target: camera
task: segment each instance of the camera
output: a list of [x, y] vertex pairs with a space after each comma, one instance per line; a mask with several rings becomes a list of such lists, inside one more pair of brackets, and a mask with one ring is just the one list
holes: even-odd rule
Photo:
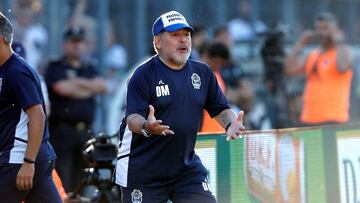
[[268, 85], [269, 90], [274, 94], [280, 87], [280, 83], [283, 78], [283, 72], [285, 52], [284, 49], [284, 38], [285, 34], [281, 29], [275, 28], [264, 33], [264, 40], [261, 49], [261, 55], [265, 71], [265, 81]]
[[112, 139], [116, 137], [118, 134], [110, 135], [100, 134], [96, 136], [92, 135], [93, 138], [89, 140], [84, 144], [83, 151], [83, 155], [88, 164], [88, 168], [85, 169], [86, 174], [86, 178], [83, 179], [81, 183], [76, 189], [70, 198], [74, 198], [84, 190], [88, 189], [90, 186], [95, 187], [95, 191], [91, 192], [92, 196], [90, 197], [92, 203], [113, 203], [120, 201], [121, 193], [120, 188], [114, 182], [112, 176], [114, 172], [116, 160], [117, 156], [118, 146], [112, 142]]
[[116, 159], [118, 148], [116, 144], [112, 143], [111, 139], [117, 135], [110, 136], [103, 134], [99, 134], [98, 136], [89, 140], [85, 143], [83, 151], [83, 155], [87, 162], [88, 162], [89, 166], [95, 168], [95, 169], [104, 168], [112, 169], [115, 165], [114, 162]]

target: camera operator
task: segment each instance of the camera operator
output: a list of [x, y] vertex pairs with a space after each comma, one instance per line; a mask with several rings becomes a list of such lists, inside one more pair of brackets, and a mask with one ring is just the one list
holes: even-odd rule
[[283, 46], [283, 42], [284, 34], [280, 29], [275, 29], [265, 33], [265, 40], [261, 49], [261, 55], [264, 67], [265, 67], [265, 81], [267, 88], [272, 92], [270, 93], [275, 94], [278, 90], [282, 88], [283, 78], [283, 72], [285, 52]]
[[[349, 121], [350, 95], [351, 82], [353, 73], [352, 69], [353, 63], [353, 59], [351, 49], [346, 43], [344, 35], [338, 26], [336, 18], [331, 13], [321, 13], [316, 16], [314, 24], [315, 31], [308, 31], [304, 32], [293, 48], [289, 56], [286, 61], [286, 74], [293, 75], [306, 74], [306, 80], [303, 99], [303, 107], [301, 115], [301, 122], [305, 125], [331, 124], [336, 123], [344, 123]], [[306, 46], [313, 42], [319, 42], [321, 47], [312, 50], [304, 61], [301, 57], [301, 53]]]
[[270, 94], [270, 97], [266, 97], [266, 102], [269, 107], [268, 114], [270, 115], [271, 121], [273, 127], [278, 128], [290, 127], [290, 123], [288, 117], [288, 96], [286, 88], [283, 74], [285, 53], [284, 48], [284, 32], [278, 28], [273, 28], [275, 29], [270, 30], [264, 34], [265, 38], [261, 50], [261, 55], [265, 73], [264, 80], [267, 92], [267, 94]]

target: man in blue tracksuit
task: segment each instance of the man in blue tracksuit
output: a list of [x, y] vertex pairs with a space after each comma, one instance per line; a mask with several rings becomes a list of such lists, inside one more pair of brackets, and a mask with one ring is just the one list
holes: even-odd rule
[[17, 203], [23, 201], [28, 203], [47, 202], [62, 202], [53, 181], [51, 174], [56, 156], [50, 143], [48, 142], [49, 138], [47, 122], [45, 114], [45, 106], [39, 78], [34, 70], [18, 55], [11, 48], [11, 44], [13, 35], [13, 31], [10, 21], [0, 12], [0, 194], [1, 202], [8, 203]]
[[206, 64], [189, 59], [191, 48], [191, 33], [194, 29], [189, 26], [184, 16], [174, 10], [162, 15], [153, 23], [153, 39], [154, 47], [158, 54], [152, 57], [137, 68], [131, 77], [128, 84], [126, 114], [120, 128], [120, 142], [116, 172], [116, 183], [120, 185], [122, 189], [124, 203], [132, 202], [157, 203], [166, 203], [169, 199], [174, 203], [212, 203], [217, 202], [207, 186], [207, 171], [194, 151], [196, 139], [201, 123], [203, 108], [226, 129], [227, 140], [236, 139], [243, 129], [243, 111], [237, 117], [230, 108], [223, 94], [211, 69]]

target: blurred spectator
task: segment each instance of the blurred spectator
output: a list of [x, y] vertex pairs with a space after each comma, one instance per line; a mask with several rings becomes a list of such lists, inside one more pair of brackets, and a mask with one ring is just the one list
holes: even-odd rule
[[200, 59], [200, 56], [199, 51], [201, 47], [207, 40], [207, 32], [206, 28], [202, 25], [198, 24], [193, 26], [194, 30], [194, 31], [192, 34], [192, 50], [190, 58], [198, 60]]
[[242, 41], [252, 40], [256, 38], [256, 35], [265, 31], [266, 30], [266, 26], [265, 25], [262, 21], [258, 20], [252, 19], [252, 6], [250, 1], [248, 0], [240, 0], [238, 3], [239, 13], [239, 17], [232, 20], [228, 23], [228, 27], [230, 34], [231, 37], [235, 42]]
[[27, 60], [34, 69], [38, 71], [41, 65], [44, 61], [44, 53], [48, 40], [48, 34], [45, 28], [36, 19], [37, 14], [41, 11], [42, 7], [40, 0], [16, 0], [14, 6], [15, 22], [13, 22], [15, 32], [14, 33], [14, 41], [22, 43], [27, 53]]
[[233, 49], [232, 48], [234, 44], [232, 37], [230, 35], [230, 31], [229, 33], [228, 27], [224, 26], [219, 26], [214, 29], [213, 38], [214, 41], [217, 42], [222, 43], [228, 47], [229, 49]]
[[[300, 38], [295, 44], [286, 61], [286, 73], [289, 75], [306, 74], [306, 80], [303, 99], [303, 109], [301, 115], [301, 121], [306, 125], [311, 125], [331, 123], [343, 123], [349, 121], [349, 106], [351, 82], [353, 73], [352, 69], [353, 63], [353, 59], [351, 49], [346, 43], [343, 32], [339, 29], [336, 18], [331, 13], [320, 13], [315, 17], [314, 27], [314, 31], [305, 31]], [[320, 47], [312, 50], [305, 60], [301, 58], [301, 53], [308, 44], [317, 41], [320, 43]]]
[[[231, 51], [233, 47], [234, 44], [229, 34], [229, 32], [226, 26], [219, 26], [214, 29], [213, 37], [213, 41], [217, 43], [220, 43], [226, 46], [229, 51], [229, 57], [227, 61], [224, 65], [220, 70], [221, 75], [229, 91], [228, 93], [230, 93], [231, 92], [233, 88], [237, 88], [239, 82], [244, 75], [244, 73], [242, 67], [234, 64], [231, 55]], [[234, 99], [228, 98], [230, 101], [234, 102]]]
[[[200, 52], [201, 60], [202, 61], [209, 65], [216, 77], [218, 83], [224, 95], [226, 91], [226, 87], [224, 82], [219, 71], [219, 69], [225, 65], [229, 59], [230, 55], [228, 48], [224, 45], [220, 43], [206, 43], [200, 48]], [[209, 114], [204, 109], [204, 113], [202, 125], [200, 132], [204, 133], [217, 132], [225, 133], [224, 129], [216, 120], [211, 118]]]
[[265, 33], [265, 39], [262, 45], [261, 50], [261, 56], [264, 68], [265, 73], [265, 77], [264, 79], [267, 87], [270, 92], [274, 94], [279, 90], [283, 89], [283, 70], [285, 54], [284, 45], [284, 33], [280, 30], [274, 29]]
[[235, 100], [234, 98], [234, 103], [230, 104], [232, 109], [237, 113], [240, 112], [239, 106], [241, 106], [243, 111], [248, 115], [244, 119], [244, 125], [247, 130], [267, 130], [272, 128], [272, 126], [267, 107], [263, 102], [256, 100], [255, 96], [254, 85], [250, 81], [246, 80], [241, 80], [238, 85], [238, 87], [233, 89], [237, 91], [234, 93]]
[[[239, 106], [242, 107], [247, 116], [244, 117], [244, 124], [247, 129], [252, 129], [256, 130], [263, 129], [270, 129], [272, 125], [269, 118], [267, 109], [264, 103], [256, 101], [254, 89], [251, 84], [250, 81], [245, 78], [245, 75], [241, 67], [234, 64], [231, 59], [230, 54], [230, 49], [233, 45], [232, 40], [225, 26], [221, 26], [214, 29], [214, 38], [213, 47], [210, 46], [210, 51], [223, 53], [222, 56], [222, 60], [216, 59], [215, 63], [217, 63], [217, 72], [220, 72], [221, 76], [221, 80], [226, 86], [226, 92], [224, 91], [229, 102], [232, 108], [236, 113], [240, 112]], [[202, 126], [207, 126], [205, 122], [211, 122], [211, 119], [205, 115], [204, 120], [205, 124]], [[215, 61], [207, 62], [210, 66]]]
[[266, 32], [264, 35], [265, 38], [262, 44], [261, 51], [261, 56], [265, 74], [264, 76], [264, 80], [268, 95], [265, 99], [266, 99], [272, 123], [275, 128], [281, 128], [290, 127], [289, 113], [288, 106], [288, 101], [289, 101], [285, 83], [283, 71], [284, 65], [285, 52], [284, 47], [284, 32], [279, 28], [275, 28]]
[[76, 0], [74, 1], [70, 1], [70, 3], [75, 3], [73, 12], [72, 13], [68, 22], [68, 27], [81, 27], [85, 30], [86, 34], [86, 37], [84, 41], [87, 47], [86, 50], [87, 51], [83, 54], [86, 56], [90, 56], [94, 53], [96, 52], [97, 32], [97, 26], [96, 21], [93, 17], [89, 16], [86, 12], [88, 7], [88, 0]]
[[106, 82], [108, 93], [100, 97], [100, 101], [98, 105], [93, 128], [96, 133], [104, 132], [108, 124], [111, 117], [110, 115], [114, 110], [114, 106], [113, 104], [116, 99], [116, 95], [125, 76], [129, 68], [128, 67], [127, 53], [123, 45], [117, 42], [112, 24], [108, 23], [107, 29], [106, 46], [107, 46], [105, 56], [105, 68], [104, 75]]
[[125, 75], [127, 70], [128, 70], [128, 59], [126, 50], [123, 45], [117, 42], [117, 40], [115, 34], [114, 29], [111, 23], [109, 23], [107, 27], [108, 28], [107, 33], [106, 42], [107, 50], [105, 56], [106, 76], [110, 78], [114, 78], [120, 79]]
[[90, 137], [87, 131], [91, 129], [94, 118], [95, 106], [95, 95], [106, 93], [106, 88], [105, 81], [99, 77], [93, 64], [88, 61], [84, 61], [82, 57], [85, 51], [85, 31], [79, 27], [71, 27], [65, 32], [63, 44], [64, 56], [57, 60], [50, 62], [46, 70], [45, 78], [49, 92], [52, 112], [49, 119], [51, 137], [50, 139], [58, 156], [56, 168], [63, 182], [66, 192], [74, 190], [84, 176], [83, 169], [86, 166], [82, 157], [82, 148], [84, 144]]

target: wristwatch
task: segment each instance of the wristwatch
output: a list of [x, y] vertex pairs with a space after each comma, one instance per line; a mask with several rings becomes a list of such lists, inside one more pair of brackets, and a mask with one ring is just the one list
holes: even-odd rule
[[151, 135], [145, 128], [145, 123], [147, 122], [144, 122], [142, 126], [141, 131], [142, 135], [147, 138], [151, 137]]
[[32, 164], [35, 164], [35, 161], [29, 158], [25, 157], [23, 159], [24, 162]]

